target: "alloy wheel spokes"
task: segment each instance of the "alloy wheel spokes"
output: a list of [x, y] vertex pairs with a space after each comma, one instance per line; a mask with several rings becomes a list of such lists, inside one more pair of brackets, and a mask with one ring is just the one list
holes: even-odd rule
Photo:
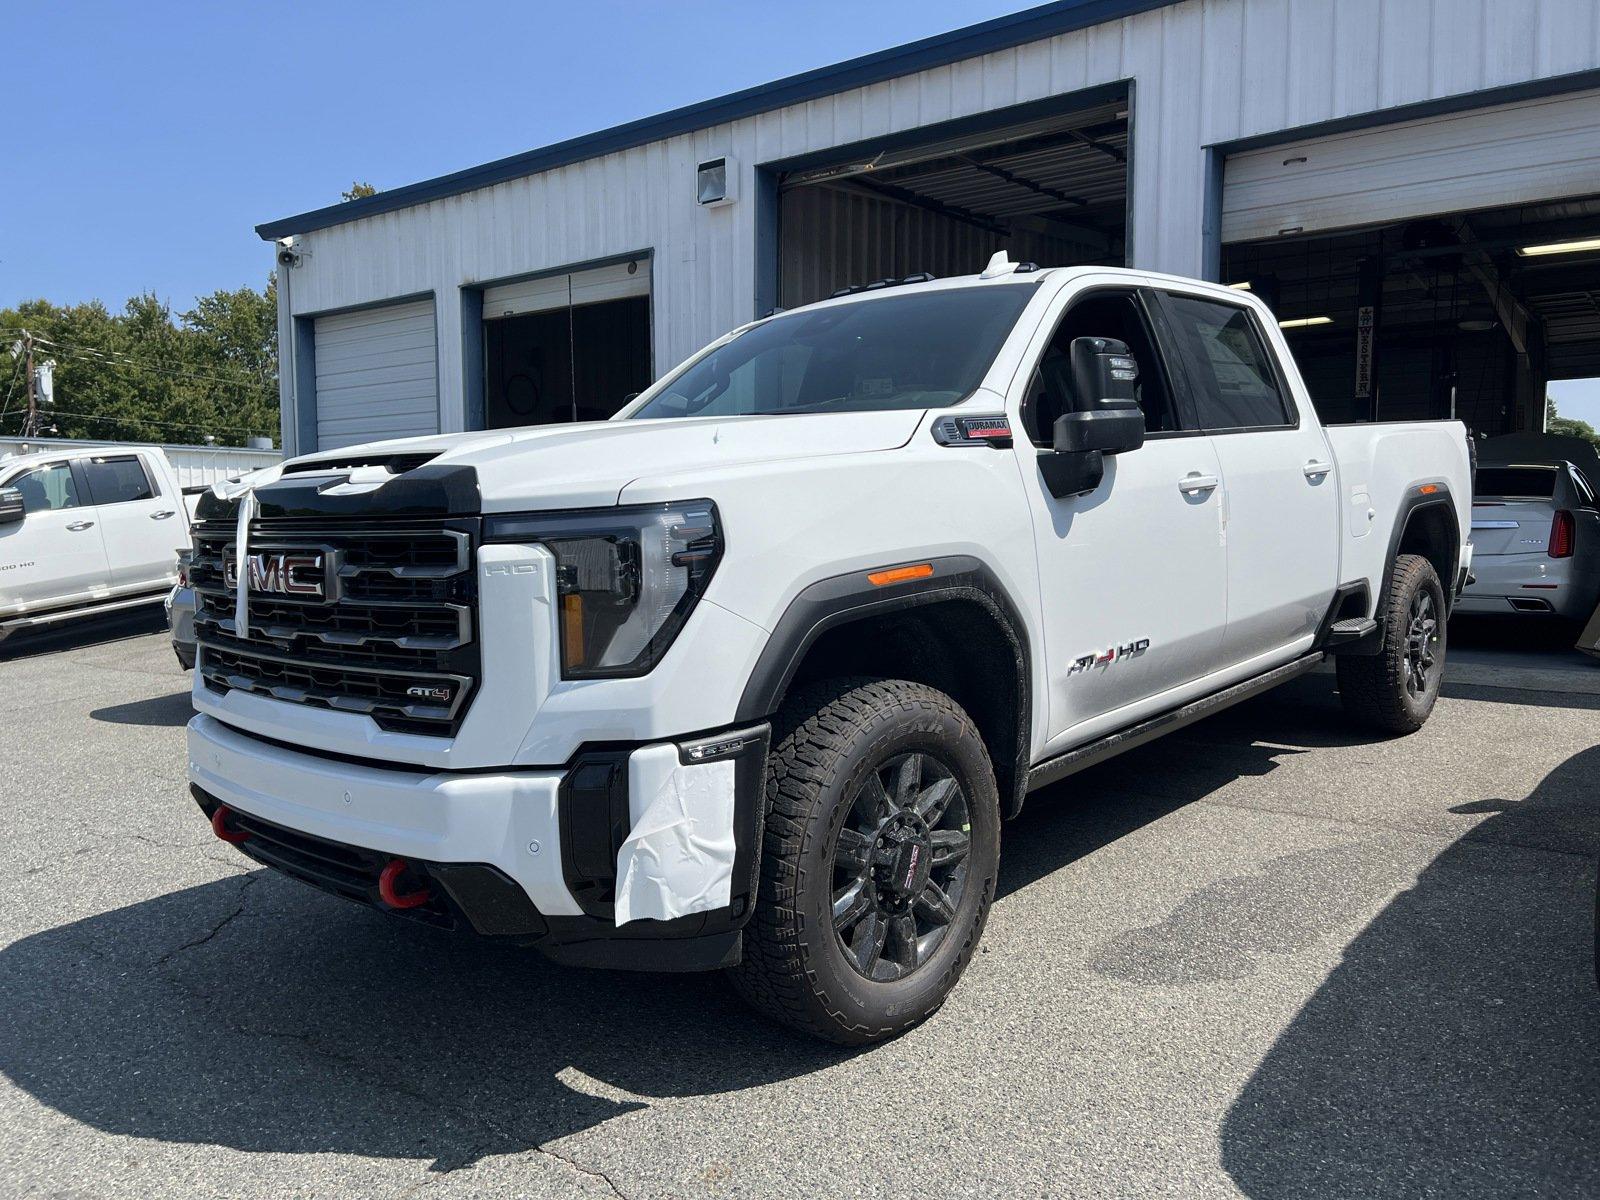
[[933, 850], [933, 864], [935, 868], [956, 865], [966, 857], [970, 849], [970, 836], [961, 830], [937, 830], [930, 837]]
[[836, 938], [855, 970], [872, 980], [887, 981], [905, 977], [933, 955], [956, 918], [965, 892], [968, 859], [972, 851], [969, 807], [964, 790], [952, 770], [930, 752], [910, 751], [892, 757], [870, 772], [849, 804], [833, 850], [832, 917]]

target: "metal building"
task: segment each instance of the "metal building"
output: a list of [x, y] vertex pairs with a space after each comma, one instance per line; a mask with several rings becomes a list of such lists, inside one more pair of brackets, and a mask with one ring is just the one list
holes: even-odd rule
[[820, 298], [842, 284], [917, 272], [970, 273], [998, 248], [1045, 265], [1106, 263], [1203, 276], [1257, 289], [1284, 319], [1320, 408], [1330, 421], [1458, 414], [1482, 434], [1541, 426], [1545, 380], [1600, 374], [1600, 5], [1588, 0], [1065, 0], [442, 177], [258, 226], [278, 244], [284, 448], [293, 453], [395, 435], [598, 418], [715, 335], [767, 311]]

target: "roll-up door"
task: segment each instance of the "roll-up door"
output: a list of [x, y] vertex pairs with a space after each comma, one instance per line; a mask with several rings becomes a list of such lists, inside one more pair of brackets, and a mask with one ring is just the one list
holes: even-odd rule
[[652, 377], [650, 338], [650, 259], [645, 256], [583, 270], [485, 287], [483, 294], [485, 346], [485, 427], [498, 428], [608, 418], [630, 397], [648, 385]]
[[649, 297], [650, 279], [647, 264], [632, 260], [567, 274], [562, 274], [488, 287], [484, 291], [483, 318], [487, 320], [629, 297]]
[[374, 440], [433, 433], [439, 431], [437, 354], [434, 302], [427, 299], [316, 318], [314, 330], [318, 449], [331, 449]]
[[1595, 192], [1600, 182], [1600, 90], [1526, 101], [1309, 139], [1228, 156], [1224, 177], [1222, 237], [1228, 243], [1397, 221], [1437, 214], [1547, 200]]

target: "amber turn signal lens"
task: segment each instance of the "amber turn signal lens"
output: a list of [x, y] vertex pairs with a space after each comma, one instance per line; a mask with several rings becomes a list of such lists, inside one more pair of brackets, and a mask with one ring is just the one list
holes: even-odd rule
[[869, 573], [867, 577], [869, 582], [875, 586], [882, 586], [914, 579], [926, 578], [932, 576], [934, 572], [931, 564], [924, 563], [907, 566], [892, 568]]

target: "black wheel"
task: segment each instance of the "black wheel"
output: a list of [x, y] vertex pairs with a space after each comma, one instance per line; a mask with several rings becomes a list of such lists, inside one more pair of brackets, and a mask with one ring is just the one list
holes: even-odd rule
[[800, 692], [778, 716], [767, 776], [767, 814], [758, 905], [745, 933], [743, 961], [730, 973], [737, 989], [757, 1008], [786, 1024], [842, 1044], [861, 1044], [896, 1035], [934, 1012], [952, 989], [978, 942], [993, 895], [999, 856], [999, 805], [993, 770], [978, 730], [954, 700], [930, 687], [902, 680], [835, 680]]
[[1447, 613], [1443, 588], [1430, 561], [1417, 555], [1399, 555], [1393, 565], [1388, 598], [1378, 618], [1384, 632], [1384, 648], [1378, 655], [1347, 655], [1337, 658], [1337, 676], [1341, 699], [1347, 713], [1359, 722], [1393, 733], [1410, 733], [1424, 725], [1437, 699], [1445, 662]]

